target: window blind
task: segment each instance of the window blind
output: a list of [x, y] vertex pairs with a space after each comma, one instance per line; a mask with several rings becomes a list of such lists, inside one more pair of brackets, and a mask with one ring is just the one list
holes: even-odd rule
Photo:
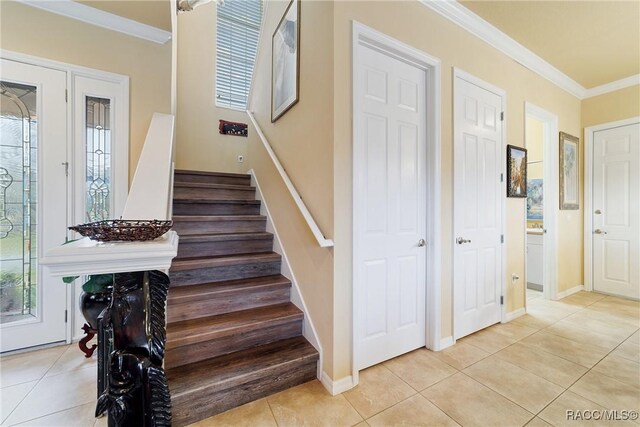
[[216, 104], [220, 106], [244, 110], [247, 106], [247, 100], [250, 88], [257, 49], [262, 13], [262, 5], [261, 0], [227, 0], [217, 6], [217, 36], [216, 69]]

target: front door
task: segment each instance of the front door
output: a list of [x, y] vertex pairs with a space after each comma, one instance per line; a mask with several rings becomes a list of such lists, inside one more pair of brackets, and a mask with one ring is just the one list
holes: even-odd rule
[[640, 123], [594, 132], [593, 159], [593, 210], [592, 214], [593, 232], [593, 276], [594, 290], [610, 294], [636, 299], [640, 299], [640, 128]]
[[426, 345], [425, 309], [426, 267], [426, 247], [424, 242], [426, 225], [426, 71], [418, 67], [362, 44], [358, 50], [355, 72], [354, 150], [354, 241], [355, 313], [357, 324], [355, 329], [356, 349], [356, 369], [362, 369]]
[[455, 80], [454, 117], [454, 313], [454, 339], [460, 338], [500, 321], [501, 315], [502, 253], [501, 242], [502, 217], [501, 200], [503, 196], [501, 179], [503, 143], [501, 114], [503, 101], [500, 95], [457, 76]]
[[0, 92], [0, 251], [1, 258], [0, 289], [0, 352], [66, 340], [66, 303], [67, 287], [60, 278], [51, 277], [46, 267], [40, 265], [39, 261], [46, 251], [63, 243], [66, 235], [67, 195], [66, 165], [67, 136], [66, 73], [23, 63], [1, 59]]

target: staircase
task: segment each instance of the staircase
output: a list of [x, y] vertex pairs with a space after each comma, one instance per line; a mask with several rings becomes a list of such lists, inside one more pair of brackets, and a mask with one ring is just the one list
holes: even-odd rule
[[255, 200], [255, 188], [250, 186], [250, 175], [188, 171], [175, 171], [173, 215], [174, 229], [180, 236], [178, 252], [170, 270], [171, 285], [167, 305], [167, 333], [165, 367], [171, 395], [174, 426], [183, 426], [316, 378], [318, 354], [302, 335], [303, 313], [290, 302], [290, 281], [281, 274], [281, 256], [273, 251], [273, 235], [266, 232], [266, 218], [260, 215], [260, 201]]

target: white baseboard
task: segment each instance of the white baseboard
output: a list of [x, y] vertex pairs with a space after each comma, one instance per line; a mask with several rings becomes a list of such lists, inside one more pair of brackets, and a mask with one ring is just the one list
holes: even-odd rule
[[437, 346], [438, 347], [433, 350], [436, 351], [440, 351], [452, 346], [456, 343], [452, 335], [441, 339], [440, 340]]
[[323, 385], [327, 390], [330, 394], [334, 396], [344, 392], [351, 389], [355, 386], [352, 376], [348, 376], [334, 382], [325, 372], [322, 372], [320, 380]]
[[517, 318], [526, 314], [526, 309], [523, 307], [507, 313], [505, 315], [504, 323], [511, 321]]
[[578, 285], [574, 287], [561, 292], [558, 292], [556, 296], [557, 300], [567, 297], [573, 294], [584, 290], [584, 285]]

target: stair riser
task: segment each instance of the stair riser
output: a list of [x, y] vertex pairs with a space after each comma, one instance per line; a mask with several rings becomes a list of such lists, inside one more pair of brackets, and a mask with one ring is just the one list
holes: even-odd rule
[[271, 252], [273, 245], [273, 237], [269, 238], [265, 238], [245, 240], [213, 241], [214, 242], [180, 242], [178, 249], [178, 258], [191, 257], [199, 257], [225, 255], [254, 253], [265, 252]]
[[169, 369], [180, 366], [247, 349], [259, 345], [263, 345], [280, 340], [302, 335], [302, 318], [296, 318], [284, 323], [268, 327], [262, 327], [258, 326], [253, 330], [245, 333], [226, 336], [194, 344], [186, 345], [181, 347], [173, 348], [170, 342], [167, 342], [168, 350], [164, 359], [165, 369]]
[[249, 221], [245, 220], [206, 221], [175, 221], [172, 229], [179, 234], [200, 234], [219, 233], [250, 232], [264, 232], [266, 229], [266, 219], [262, 220], [253, 220]]
[[238, 204], [212, 203], [186, 203], [178, 201], [174, 201], [173, 206], [173, 214], [176, 215], [260, 215], [260, 204], [246, 204], [248, 205]]
[[212, 267], [186, 270], [170, 272], [171, 286], [180, 286], [239, 279], [246, 279], [256, 277], [280, 274], [281, 261], [272, 261], [274, 262], [253, 263], [249, 263], [230, 266]]
[[226, 200], [255, 200], [255, 190], [242, 190], [238, 189], [216, 188], [184, 187], [176, 187], [174, 190], [174, 196], [177, 198], [202, 198]]
[[249, 176], [245, 177], [223, 176], [216, 176], [192, 174], [175, 173], [174, 182], [179, 183], [202, 183], [213, 184], [236, 185], [244, 185], [249, 186], [251, 180]]
[[[290, 298], [290, 284], [282, 284], [269, 287], [262, 287], [255, 290], [245, 289], [227, 292], [221, 295], [213, 293], [211, 298], [202, 297], [200, 300], [183, 303], [175, 303], [170, 300], [168, 305], [167, 312], [168, 323], [194, 319], [210, 316], [213, 314], [222, 314], [276, 304], [283, 304], [289, 302]], [[171, 290], [168, 297], [171, 298]]]
[[172, 397], [172, 426], [181, 427], [223, 412], [232, 408], [270, 395], [310, 381], [317, 377], [317, 363], [315, 359], [297, 365], [279, 369], [258, 379], [221, 391], [198, 390], [191, 393], [176, 397]]

